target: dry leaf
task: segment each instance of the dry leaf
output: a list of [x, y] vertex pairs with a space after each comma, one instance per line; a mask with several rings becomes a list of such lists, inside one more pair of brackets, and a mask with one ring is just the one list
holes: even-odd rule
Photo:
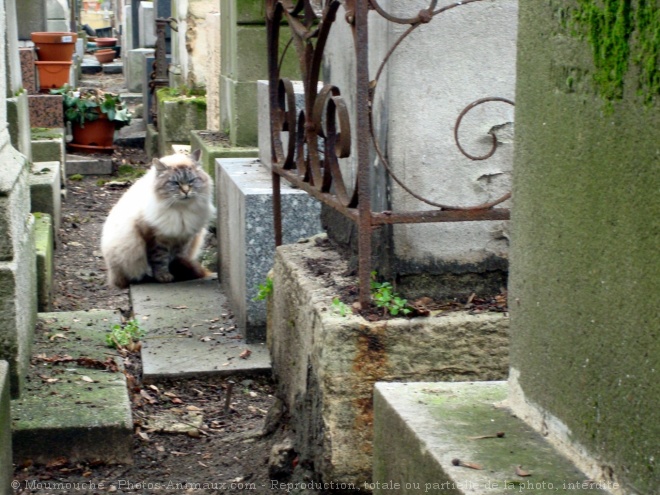
[[151, 404], [153, 404], [157, 403], [157, 399], [156, 399], [147, 392], [147, 391], [143, 389], [141, 390], [140, 391], [140, 396], [141, 396], [145, 399]]
[[246, 349], [240, 353], [239, 357], [242, 359], [246, 359], [251, 355], [252, 351], [248, 349]]
[[527, 477], [532, 475], [532, 473], [528, 471], [523, 470], [521, 466], [521, 465], [517, 466], [516, 467], [515, 472], [517, 476], [523, 477]]
[[202, 342], [207, 342], [212, 340], [212, 338], [208, 336], [203, 336], [202, 338], [201, 336], [199, 340]]
[[188, 309], [188, 306], [182, 305], [180, 306], [175, 306], [170, 308], [173, 309], [178, 309], [176, 310]]
[[68, 338], [63, 334], [60, 333], [52, 335], [49, 339], [50, 341], [54, 341], [57, 338], [68, 340]]
[[190, 405], [186, 407], [186, 410], [191, 411], [202, 411], [202, 409], [198, 407], [193, 405]]
[[183, 401], [180, 399], [176, 397], [175, 397], [171, 399], [171, 402], [175, 404], [183, 404]]
[[149, 387], [147, 388], [149, 388], [154, 391], [158, 393], [160, 393], [158, 387], [152, 384], [147, 386]]
[[82, 380], [89, 383], [95, 383], [95, 380], [88, 376], [84, 375], [82, 377], [81, 375], [81, 380]]
[[175, 456], [185, 456], [189, 455], [189, 453], [185, 453], [176, 451], [171, 451], [170, 453]]
[[150, 439], [147, 433], [140, 431], [139, 430], [138, 435], [143, 441], [149, 442], [150, 440]]

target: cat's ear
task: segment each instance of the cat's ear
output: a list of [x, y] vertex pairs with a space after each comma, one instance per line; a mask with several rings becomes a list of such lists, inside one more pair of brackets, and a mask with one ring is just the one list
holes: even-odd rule
[[157, 172], [157, 173], [161, 173], [165, 171], [167, 168], [167, 166], [161, 162], [158, 158], [154, 158], [152, 164], [155, 168]]
[[193, 161], [199, 166], [201, 165], [200, 161], [202, 149], [195, 149], [190, 156]]

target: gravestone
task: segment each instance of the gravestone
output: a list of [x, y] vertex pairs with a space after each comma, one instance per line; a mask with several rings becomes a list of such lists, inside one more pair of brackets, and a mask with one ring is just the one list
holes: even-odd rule
[[[533, 425], [595, 480], [619, 484], [619, 493], [655, 493], [660, 485], [657, 440], [660, 436], [660, 328], [657, 296], [660, 292], [660, 266], [657, 261], [660, 230], [660, 205], [657, 174], [660, 167], [657, 143], [660, 109], [657, 104], [658, 87], [644, 77], [645, 62], [658, 70], [657, 59], [632, 40], [651, 39], [657, 34], [657, 25], [646, 24], [638, 12], [630, 17], [631, 38], [618, 39], [620, 53], [626, 53], [620, 78], [604, 80], [602, 74], [610, 74], [608, 52], [595, 51], [592, 46], [604, 40], [588, 37], [603, 12], [597, 3], [553, 2], [521, 2], [516, 113], [516, 149], [510, 287], [512, 338], [509, 401], [515, 413]], [[612, 22], [619, 23], [626, 12], [616, 12]], [[581, 19], [572, 25], [564, 26], [561, 19]], [[657, 5], [649, 9], [657, 16]]]
[[[231, 144], [235, 146], [256, 146], [258, 142], [257, 101], [257, 80], [267, 79], [267, 60], [265, 47], [266, 39], [265, 16], [265, 4], [259, 0], [221, 0], [220, 6], [221, 20], [221, 59], [220, 102], [221, 130], [229, 135]], [[300, 79], [295, 51], [290, 49], [282, 64], [282, 76], [294, 79]], [[287, 44], [288, 38], [281, 40], [282, 48]]]
[[141, 1], [139, 5], [139, 30], [140, 34], [139, 45], [140, 48], [148, 48], [155, 47], [156, 42], [155, 21], [153, 5], [153, 2]]

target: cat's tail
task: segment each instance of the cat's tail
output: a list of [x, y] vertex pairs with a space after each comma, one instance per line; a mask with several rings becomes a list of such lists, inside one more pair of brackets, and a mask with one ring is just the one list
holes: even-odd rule
[[180, 257], [177, 257], [170, 263], [169, 268], [170, 273], [174, 276], [174, 281], [179, 281], [192, 280], [206, 277], [212, 274], [211, 272], [205, 268], [199, 263], [196, 261]]

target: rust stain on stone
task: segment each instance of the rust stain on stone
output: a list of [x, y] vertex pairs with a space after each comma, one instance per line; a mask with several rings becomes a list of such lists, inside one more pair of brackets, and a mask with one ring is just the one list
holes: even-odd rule
[[356, 397], [353, 402], [355, 407], [355, 415], [354, 428], [363, 441], [362, 445], [365, 452], [370, 453], [372, 449], [373, 401], [373, 389], [374, 383], [383, 379], [387, 374], [388, 360], [386, 338], [387, 321], [377, 325], [362, 325], [359, 330], [359, 334], [356, 341], [357, 351], [353, 365], [355, 383]]

